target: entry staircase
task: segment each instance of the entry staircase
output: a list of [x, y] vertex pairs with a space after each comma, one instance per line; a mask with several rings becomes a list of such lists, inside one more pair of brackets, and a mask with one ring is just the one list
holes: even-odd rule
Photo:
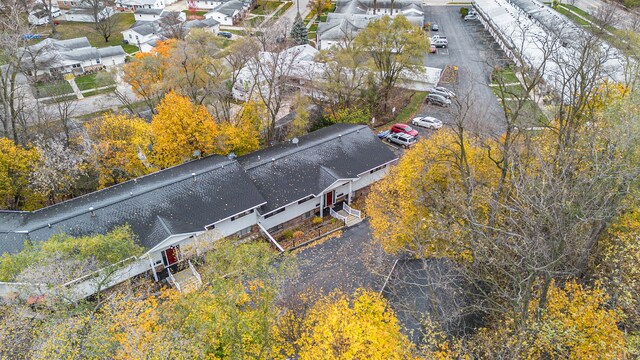
[[342, 209], [335, 211], [334, 209], [330, 209], [330, 215], [335, 218], [339, 220], [344, 222], [345, 226], [348, 227], [355, 225], [363, 220], [362, 216], [361, 211], [351, 208], [348, 204], [344, 203], [342, 205]]
[[173, 275], [168, 267], [167, 270], [169, 275], [170, 283], [175, 286], [177, 290], [183, 293], [188, 293], [197, 290], [203, 283], [200, 275], [190, 261], [191, 260], [187, 260], [189, 266], [185, 269], [174, 274]]

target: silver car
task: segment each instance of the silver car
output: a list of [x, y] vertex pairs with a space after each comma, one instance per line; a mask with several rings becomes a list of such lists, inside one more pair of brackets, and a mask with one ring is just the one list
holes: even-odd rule
[[428, 94], [426, 100], [429, 104], [433, 104], [438, 105], [443, 107], [447, 107], [451, 105], [451, 100], [450, 100], [443, 96], [438, 94], [433, 93], [429, 93], [431, 94]]
[[432, 88], [427, 90], [430, 94], [436, 94], [441, 96], [447, 99], [449, 99], [452, 97], [450, 92], [448, 91], [442, 91], [437, 88]]
[[403, 148], [407, 148], [411, 146], [416, 143], [416, 138], [408, 134], [402, 133], [393, 133], [389, 135], [386, 139], [389, 143], [393, 143], [402, 146]]
[[452, 91], [446, 88], [441, 86], [438, 86], [434, 88], [434, 89], [440, 92], [446, 93], [448, 94], [448, 98], [451, 98], [456, 97], [456, 94]]
[[425, 116], [427, 117], [416, 117], [412, 120], [412, 124], [416, 126], [418, 126], [430, 129], [440, 129], [443, 125], [442, 121], [439, 120], [433, 117]]

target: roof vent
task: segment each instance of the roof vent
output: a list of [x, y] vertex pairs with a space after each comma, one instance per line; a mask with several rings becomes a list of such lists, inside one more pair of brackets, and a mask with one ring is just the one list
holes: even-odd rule
[[297, 146], [298, 142], [299, 144], [299, 139], [296, 137], [292, 139], [291, 142], [295, 145]]
[[138, 184], [137, 183], [137, 178], [135, 178], [133, 179], [134, 183]]
[[257, 160], [260, 160], [260, 155], [257, 155]]
[[195, 173], [191, 173], [191, 175], [194, 181], [196, 181], [196, 173], [194, 172]]
[[94, 217], [96, 216], [96, 214], [93, 207], [90, 207], [89, 210], [91, 212], [91, 216]]
[[51, 224], [49, 224], [51, 223], [47, 224], [48, 228], [51, 228]]
[[339, 134], [338, 137], [341, 138], [342, 136], [342, 134]]
[[274, 161], [277, 159], [273, 158], [271, 160], [272, 162], [276, 162]]
[[133, 193], [131, 192], [128, 194], [131, 196], [133, 196]]

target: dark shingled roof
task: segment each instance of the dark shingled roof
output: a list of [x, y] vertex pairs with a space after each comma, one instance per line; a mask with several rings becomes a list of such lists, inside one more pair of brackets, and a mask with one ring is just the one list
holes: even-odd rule
[[[220, 156], [210, 156], [155, 173], [58, 204], [32, 212], [0, 212], [0, 254], [6, 252], [14, 253], [21, 250], [26, 239], [33, 241], [43, 241], [55, 234], [62, 232], [74, 236], [108, 232], [118, 225], [129, 224], [138, 237], [137, 242], [149, 250], [171, 235], [201, 231], [205, 226], [263, 204], [265, 200], [242, 170], [237, 162]], [[94, 209], [95, 217], [91, 213], [90, 208]]]
[[298, 144], [284, 143], [240, 157], [238, 160], [268, 203], [262, 208], [264, 214], [310, 195], [318, 195], [338, 179], [356, 178], [360, 174], [381, 165], [398, 159], [382, 141], [365, 125], [337, 124], [300, 137]]
[[0, 253], [21, 251], [25, 240], [43, 241], [58, 233], [79, 236], [107, 232], [120, 225], [129, 224], [137, 236], [137, 243], [150, 250], [171, 235], [202, 231], [206, 226], [250, 209], [262, 206], [261, 210], [265, 213], [311, 195], [317, 195], [339, 179], [351, 179], [378, 166], [392, 161], [397, 158], [366, 125], [337, 124], [300, 137], [298, 144], [284, 143], [232, 160], [219, 156], [211, 156], [190, 162], [32, 212], [16, 212], [0, 211]]

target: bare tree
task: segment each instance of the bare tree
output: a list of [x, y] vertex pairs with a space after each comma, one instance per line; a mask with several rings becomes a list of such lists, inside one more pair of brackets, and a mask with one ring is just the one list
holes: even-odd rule
[[187, 34], [188, 31], [183, 20], [182, 20], [180, 12], [169, 12], [164, 16], [160, 18], [159, 24], [161, 32], [165, 37], [170, 38], [176, 39], [183, 40]]
[[248, 66], [252, 76], [253, 88], [249, 93], [261, 100], [267, 110], [269, 116], [265, 121], [263, 128], [267, 143], [274, 142], [276, 133], [276, 122], [293, 73], [301, 70], [298, 60], [302, 50], [298, 48], [278, 49], [276, 45], [271, 47], [275, 50], [268, 52], [258, 52]]

